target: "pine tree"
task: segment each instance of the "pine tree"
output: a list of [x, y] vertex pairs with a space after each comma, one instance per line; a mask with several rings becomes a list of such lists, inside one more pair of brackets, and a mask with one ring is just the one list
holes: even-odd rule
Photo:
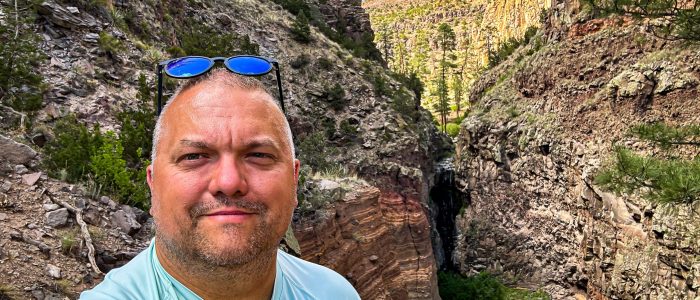
[[676, 127], [670, 127], [664, 124], [658, 123], [635, 126], [629, 131], [642, 140], [649, 141], [666, 150], [661, 152], [663, 156], [649, 157], [636, 154], [622, 146], [615, 146], [613, 163], [596, 176], [595, 183], [609, 190], [619, 193], [631, 193], [639, 190], [643, 197], [651, 201], [659, 203], [691, 203], [700, 199], [700, 154], [691, 159], [683, 158], [679, 155], [679, 147], [700, 147], [700, 126], [695, 125]]
[[700, 42], [700, 6], [697, 1], [657, 0], [584, 0], [584, 3], [590, 8], [594, 16], [604, 16], [610, 14], [615, 14], [626, 15], [641, 18], [661, 18], [665, 21], [653, 23], [652, 28], [657, 35], [670, 38]]
[[442, 53], [440, 64], [440, 76], [437, 80], [437, 93], [439, 98], [436, 108], [441, 117], [441, 121], [443, 129], [443, 132], [446, 132], [446, 127], [449, 110], [449, 104], [447, 78], [446, 79], [448, 68], [454, 67], [450, 60], [453, 59], [449, 52], [455, 49], [455, 34], [451, 27], [447, 23], [442, 23], [438, 28], [438, 46]]

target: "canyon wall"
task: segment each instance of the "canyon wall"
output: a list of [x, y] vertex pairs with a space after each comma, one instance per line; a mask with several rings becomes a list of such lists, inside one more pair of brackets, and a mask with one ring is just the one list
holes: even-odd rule
[[[515, 52], [508, 60], [484, 74], [474, 86], [470, 99], [476, 102], [468, 117], [463, 121], [457, 147], [457, 180], [459, 188], [469, 195], [470, 201], [456, 220], [458, 233], [456, 249], [452, 258], [464, 275], [490, 270], [517, 285], [543, 289], [558, 299], [697, 299], [700, 286], [700, 241], [697, 237], [700, 226], [700, 203], [662, 205], [644, 200], [637, 195], [616, 195], [604, 191], [592, 181], [598, 171], [612, 160], [612, 146], [619, 143], [641, 153], [654, 154], [654, 147], [627, 134], [632, 125], [661, 121], [673, 125], [700, 124], [700, 95], [697, 88], [700, 78], [700, 57], [697, 47], [654, 37], [647, 22], [618, 17], [591, 19], [578, 14], [578, 6], [560, 2], [536, 37], [544, 46], [531, 43]], [[697, 149], [688, 148], [689, 158], [698, 155]]]

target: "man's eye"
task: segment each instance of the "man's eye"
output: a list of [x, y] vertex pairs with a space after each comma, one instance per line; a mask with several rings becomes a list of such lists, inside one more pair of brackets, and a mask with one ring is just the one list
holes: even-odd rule
[[268, 160], [274, 160], [275, 157], [272, 155], [267, 153], [253, 152], [255, 153], [250, 153], [248, 156], [257, 160], [267, 159]]
[[187, 154], [184, 156], [183, 156], [182, 160], [196, 160], [202, 158], [202, 154], [192, 153], [191, 154]]

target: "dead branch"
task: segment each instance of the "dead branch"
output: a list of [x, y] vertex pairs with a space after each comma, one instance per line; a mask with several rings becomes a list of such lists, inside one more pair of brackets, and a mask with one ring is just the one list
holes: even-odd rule
[[90, 233], [89, 233], [87, 225], [83, 219], [82, 214], [82, 209], [79, 209], [62, 200], [56, 199], [52, 197], [45, 189], [41, 192], [43, 195], [44, 191], [51, 201], [64, 207], [74, 214], [75, 214], [76, 221], [80, 227], [83, 239], [88, 250], [88, 259], [94, 272], [98, 274], [103, 274], [96, 264], [95, 255], [95, 250]]
[[47, 245], [39, 241], [31, 239], [32, 238], [27, 237], [21, 232], [20, 233], [19, 231], [10, 233], [11, 240], [21, 241], [28, 244], [35, 246], [48, 258], [50, 258], [50, 250], [51, 248]]

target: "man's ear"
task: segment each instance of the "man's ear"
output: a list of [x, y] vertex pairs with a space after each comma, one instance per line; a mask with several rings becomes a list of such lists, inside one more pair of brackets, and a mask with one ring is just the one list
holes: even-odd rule
[[299, 189], [298, 183], [300, 168], [300, 160], [296, 159], [294, 161], [294, 177], [295, 193], [294, 197], [295, 203], [294, 205], [295, 207], [298, 203], [297, 195], [298, 187]]
[[153, 169], [153, 164], [151, 164], [147, 166], [146, 171], [146, 180], [150, 190], [151, 198], [151, 207], [148, 212], [152, 215], [154, 215], [154, 207], [157, 206], [153, 203], [155, 198], [154, 195], [154, 189], [153, 176], [154, 178]]

